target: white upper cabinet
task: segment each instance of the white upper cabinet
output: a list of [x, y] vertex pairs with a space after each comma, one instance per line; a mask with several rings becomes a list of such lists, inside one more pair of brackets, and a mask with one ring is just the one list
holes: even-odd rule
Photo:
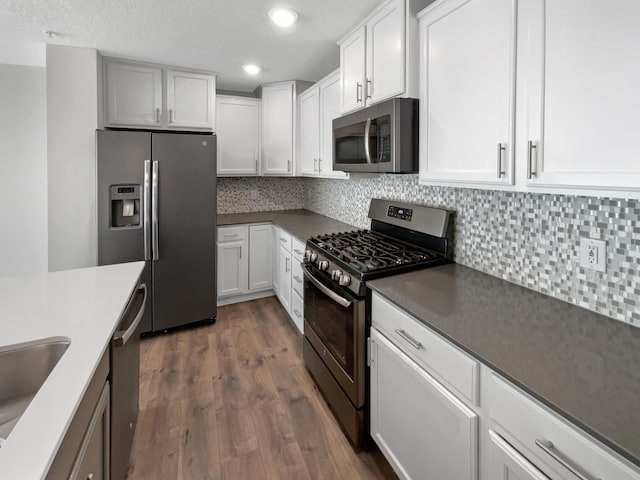
[[214, 74], [168, 69], [162, 66], [133, 62], [111, 58], [104, 58], [104, 81], [103, 90], [105, 127], [129, 127], [134, 128], [209, 131], [214, 130], [216, 78]]
[[396, 96], [411, 97], [418, 97], [418, 37], [416, 13], [434, 0], [386, 0], [346, 36], [338, 42], [340, 47], [340, 113], [346, 113]]
[[405, 0], [395, 0], [373, 15], [366, 25], [367, 35], [366, 64], [366, 83], [365, 88], [367, 105], [405, 93]]
[[528, 186], [571, 186], [581, 188], [640, 191], [640, 163], [637, 151], [637, 137], [640, 130], [640, 104], [638, 90], [640, 83], [640, 57], [638, 53], [640, 30], [637, 24], [640, 17], [640, 2], [633, 0], [614, 0], [606, 2], [591, 0], [536, 0], [519, 4], [519, 60], [522, 91], [518, 121], [523, 127], [519, 153], [524, 160], [522, 164]]
[[420, 47], [421, 51], [420, 88], [420, 181], [424, 183], [444, 183], [469, 182], [487, 184], [513, 184], [514, 176], [515, 33], [516, 23], [515, 0], [450, 0], [430, 6], [420, 18]]
[[315, 86], [302, 93], [299, 97], [299, 157], [298, 159], [300, 167], [299, 172], [303, 175], [317, 175], [318, 171], [318, 161], [320, 154], [320, 117], [319, 88]]
[[333, 129], [332, 125], [333, 119], [340, 116], [340, 80], [339, 71], [335, 71], [304, 92], [299, 97], [298, 123], [299, 141], [299, 152], [298, 156], [299, 168], [298, 172], [305, 176], [311, 176], [333, 178], [347, 178], [346, 172], [333, 170]]
[[295, 86], [294, 82], [284, 82], [262, 86], [262, 174], [267, 175], [277, 175], [292, 176], [294, 164], [294, 108]]
[[260, 99], [226, 96], [216, 96], [216, 127], [218, 152], [217, 163], [217, 172], [218, 176], [229, 175], [258, 175], [260, 159]]
[[341, 88], [340, 107], [340, 111], [344, 113], [358, 109], [364, 106], [364, 86], [366, 73], [365, 68], [366, 46], [366, 28], [362, 26], [352, 33], [346, 38], [340, 42], [340, 82]]
[[132, 126], [159, 127], [162, 123], [163, 108], [162, 99], [162, 72], [160, 68], [142, 66], [126, 63], [118, 63], [106, 60], [105, 69], [106, 84], [105, 93], [105, 100], [106, 124], [117, 126]]
[[180, 128], [185, 127], [194, 128], [213, 129], [214, 121], [215, 90], [215, 76], [171, 70], [167, 70], [166, 73], [168, 118], [167, 123], [167, 128]]

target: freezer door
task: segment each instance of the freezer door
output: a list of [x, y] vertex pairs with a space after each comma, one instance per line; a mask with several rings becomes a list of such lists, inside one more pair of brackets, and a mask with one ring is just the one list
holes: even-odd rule
[[[98, 131], [97, 132], [98, 225], [98, 265], [104, 265], [145, 260], [144, 237], [144, 206], [143, 197], [145, 160], [151, 159], [151, 134], [147, 132], [117, 131]], [[136, 206], [136, 210], [124, 214], [138, 214], [138, 226], [114, 228], [114, 219], [119, 213], [121, 220], [123, 212], [117, 212], [113, 210], [124, 207], [124, 201], [113, 200], [113, 191], [119, 187], [132, 188], [137, 186], [140, 199]], [[69, 227], [73, 228], [74, 218], [69, 218]]]
[[153, 330], [157, 331], [215, 317], [216, 311], [215, 258], [216, 204], [216, 168], [215, 164], [216, 140], [215, 135], [154, 133], [152, 137], [152, 159], [155, 164], [155, 178], [152, 182], [157, 182], [157, 190], [152, 196], [158, 199], [152, 210], [157, 214], [152, 220], [152, 231], [158, 231], [151, 244], [155, 247], [153, 253], [153, 269], [154, 311]]

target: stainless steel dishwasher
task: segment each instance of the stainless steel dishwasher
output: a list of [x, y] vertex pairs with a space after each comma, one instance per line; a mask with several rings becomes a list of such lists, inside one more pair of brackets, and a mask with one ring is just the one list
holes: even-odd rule
[[110, 363], [111, 385], [111, 427], [110, 446], [111, 480], [121, 480], [126, 477], [139, 409], [140, 345], [140, 326], [148, 301], [147, 288], [145, 284], [140, 284], [133, 292], [125, 309], [111, 343], [111, 359]]

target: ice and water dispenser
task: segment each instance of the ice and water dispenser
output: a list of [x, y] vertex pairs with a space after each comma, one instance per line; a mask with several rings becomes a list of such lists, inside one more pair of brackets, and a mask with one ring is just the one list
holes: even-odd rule
[[110, 228], [126, 228], [139, 227], [141, 223], [141, 208], [140, 185], [136, 184], [128, 185], [111, 185], [110, 190]]

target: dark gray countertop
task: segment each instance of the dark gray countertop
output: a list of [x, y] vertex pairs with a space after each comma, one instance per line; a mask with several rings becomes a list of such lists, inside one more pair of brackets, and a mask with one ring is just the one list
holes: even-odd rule
[[452, 264], [366, 282], [370, 287], [512, 382], [640, 467], [640, 329], [460, 265]]
[[271, 222], [285, 230], [301, 241], [305, 242], [311, 236], [327, 233], [355, 230], [357, 228], [350, 225], [325, 216], [302, 209], [296, 210], [286, 210], [266, 212], [257, 212], [230, 214], [217, 214], [217, 226], [251, 223]]

